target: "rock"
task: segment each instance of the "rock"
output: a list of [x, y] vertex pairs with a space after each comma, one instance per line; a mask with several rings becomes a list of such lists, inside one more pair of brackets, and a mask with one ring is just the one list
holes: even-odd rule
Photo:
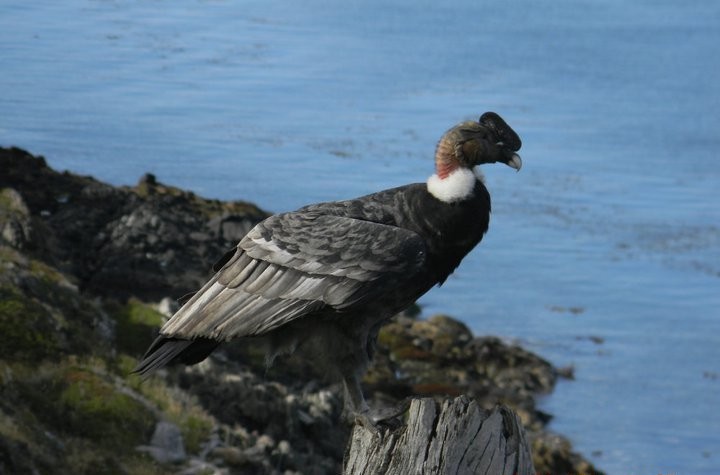
[[595, 468], [594, 466], [585, 460], [577, 453], [572, 450], [571, 444], [567, 438], [548, 432], [533, 434], [532, 441], [532, 446], [537, 473], [558, 473], [598, 475], [604, 474]]
[[111, 346], [112, 333], [108, 331], [113, 325], [109, 317], [103, 313], [96, 303], [83, 297], [76, 286], [63, 274], [42, 262], [27, 257], [15, 249], [0, 245], [0, 333], [3, 337], [3, 343], [0, 347], [0, 360], [24, 362], [37, 362], [43, 359], [65, 354], [89, 353], [95, 349], [102, 352]]
[[238, 466], [249, 464], [251, 460], [246, 454], [246, 452], [237, 447], [218, 447], [212, 451], [210, 455], [215, 459], [219, 458], [222, 462], [223, 465]]
[[[440, 401], [449, 396], [467, 395], [472, 397], [483, 409], [492, 410], [499, 404], [508, 406], [517, 413], [534, 444], [534, 463], [539, 473], [599, 473], [592, 466], [570, 450], [570, 444], [548, 443], [559, 439], [547, 438], [544, 428], [551, 417], [536, 408], [536, 396], [552, 391], [559, 373], [549, 362], [515, 345], [509, 344], [496, 337], [474, 337], [464, 324], [447, 316], [437, 316], [424, 320], [416, 320], [399, 314], [379, 332], [377, 356], [365, 379], [372, 407], [384, 409], [395, 405], [404, 397], [426, 395]], [[565, 472], [547, 468], [565, 467]]]
[[137, 450], [149, 453], [158, 463], [176, 463], [184, 461], [187, 457], [184, 446], [182, 435], [178, 426], [166, 421], [159, 421], [156, 426], [151, 441], [150, 445], [144, 445], [138, 446]]
[[21, 195], [15, 190], [11, 188], [0, 189], [0, 242], [4, 241], [9, 245], [17, 249], [24, 249], [31, 241], [31, 232], [32, 232], [30, 212]]
[[256, 220], [241, 216], [227, 213], [220, 216], [215, 217], [208, 221], [207, 226], [214, 234], [229, 242], [237, 242], [256, 224]]
[[230, 475], [230, 469], [226, 467], [222, 468], [205, 461], [197, 459], [191, 459], [186, 467], [176, 473], [179, 475]]
[[[295, 470], [308, 474], [323, 474], [338, 473], [349, 428], [339, 423], [342, 409], [342, 398], [339, 387], [307, 389], [290, 386], [260, 376], [231, 361], [215, 363], [212, 370], [198, 370], [194, 367], [186, 368], [177, 374], [179, 385], [196, 395], [201, 403], [222, 423], [240, 425], [251, 435], [241, 437], [230, 451], [227, 446], [214, 449], [210, 456], [219, 455], [229, 464], [249, 464], [258, 468], [264, 461], [273, 460], [272, 467]], [[256, 473], [271, 473], [259, 468]]]
[[550, 392], [557, 378], [556, 371], [550, 363], [516, 346], [509, 345], [494, 337], [474, 338], [468, 328], [460, 322], [447, 316], [437, 316], [420, 321], [403, 316], [397, 316], [381, 330], [378, 341], [378, 356], [366, 379], [372, 390], [394, 396], [422, 395], [455, 396], [466, 393], [483, 401], [485, 407], [489, 408], [498, 403], [506, 403], [520, 412], [532, 415], [531, 419], [540, 426], [543, 416], [534, 410], [534, 395]]
[[27, 442], [19, 440], [13, 440], [0, 435], [0, 473], [14, 474], [27, 473], [32, 474], [41, 473], [41, 469], [46, 470], [51, 470], [47, 461], [38, 461]]
[[168, 297], [164, 297], [156, 306], [155, 309], [160, 313], [168, 318], [172, 316], [180, 307], [177, 301], [172, 299]]
[[[122, 300], [133, 295], [147, 301], [157, 301], [167, 296], [179, 296], [196, 289], [204, 283], [214, 262], [237, 243], [247, 230], [269, 214], [246, 201], [223, 202], [201, 198], [192, 193], [161, 184], [153, 175], [145, 175], [135, 187], [113, 187], [92, 178], [57, 172], [48, 167], [44, 159], [15, 148], [0, 148], [0, 189], [9, 188], [15, 189], [0, 204], [11, 201], [17, 206], [0, 206], [12, 213], [13, 219], [2, 219], [0, 229], [7, 240], [32, 249], [34, 256], [57, 265], [78, 278], [82, 289], [103, 296], [112, 296]], [[37, 228], [43, 232], [29, 232]]]

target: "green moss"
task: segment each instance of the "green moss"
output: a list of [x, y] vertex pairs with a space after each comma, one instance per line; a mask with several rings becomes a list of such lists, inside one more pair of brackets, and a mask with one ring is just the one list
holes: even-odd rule
[[109, 362], [111, 368], [116, 374], [125, 379], [129, 386], [136, 390], [142, 381], [140, 377], [132, 372], [138, 363], [138, 359], [123, 353], [121, 353]]
[[9, 341], [9, 345], [0, 346], [0, 359], [9, 358], [16, 360], [36, 361], [61, 354], [79, 354], [96, 353], [106, 350], [96, 332], [99, 310], [89, 299], [83, 298], [64, 274], [42, 262], [28, 258], [8, 247], [0, 246], [0, 334]]
[[60, 347], [59, 335], [55, 327], [56, 323], [52, 315], [41, 305], [33, 300], [26, 297], [12, 286], [7, 285], [0, 287], [0, 335], [2, 335], [3, 343], [0, 347], [0, 359], [36, 361], [56, 354]]
[[[147, 441], [152, 433], [156, 418], [153, 412], [123, 389], [113, 378], [105, 373], [100, 361], [90, 360], [82, 364], [74, 364], [65, 362], [53, 364], [47, 363], [33, 369], [28, 367], [14, 370], [14, 392], [10, 396], [29, 409], [35, 419], [34, 423], [48, 426], [51, 431], [59, 435], [89, 440], [94, 445], [117, 450], [130, 449]], [[33, 420], [27, 420], [27, 424], [33, 424]]]
[[384, 347], [392, 350], [394, 348], [400, 345], [408, 344], [407, 338], [398, 330], [399, 325], [393, 322], [381, 327], [381, 328], [378, 334], [378, 344]]
[[244, 201], [233, 201], [225, 202], [214, 199], [206, 199], [196, 195], [194, 193], [172, 186], [163, 184], [157, 181], [155, 176], [148, 174], [143, 176], [135, 187], [129, 189], [139, 196], [146, 199], [153, 197], [161, 197], [174, 198], [176, 202], [193, 209], [195, 215], [202, 215], [210, 218], [221, 215], [230, 214], [234, 214], [251, 217], [258, 219], [263, 219], [269, 215], [252, 203]]
[[155, 327], [162, 325], [164, 319], [163, 315], [149, 306], [135, 299], [131, 299], [127, 304], [125, 308], [127, 313], [128, 321], [132, 323]]
[[136, 299], [131, 299], [124, 305], [114, 305], [109, 308], [110, 312], [116, 323], [116, 342], [119, 350], [128, 354], [137, 356], [142, 355], [152, 341], [158, 328], [163, 324], [164, 316], [149, 306]]
[[136, 475], [169, 475], [177, 473], [177, 471], [170, 468], [161, 466], [148, 455], [143, 454], [125, 456], [122, 463], [124, 471], [123, 475], [129, 474]]
[[[56, 473], [57, 457], [53, 447], [44, 446], [27, 426], [18, 420], [0, 410], [0, 469], [1, 473]], [[38, 438], [48, 440], [47, 435]], [[9, 412], [15, 413], [14, 409]]]
[[11, 450], [10, 455], [17, 460], [13, 466], [22, 474], [34, 471], [16, 463], [30, 460], [40, 474], [159, 474], [168, 473], [147, 456], [136, 451], [135, 446], [148, 443], [157, 420], [156, 414], [117, 378], [107, 373], [104, 362], [96, 358], [69, 358], [60, 362], [38, 364], [4, 363], [0, 367], [0, 458], [4, 448]]
[[68, 438], [65, 442], [65, 451], [62, 470], [57, 472], [54, 470], [48, 473], [65, 473], [75, 475], [79, 474], [94, 475], [163, 475], [172, 473], [152, 460], [149, 456], [132, 452], [110, 451], [106, 449], [101, 449], [86, 439]]
[[40, 261], [34, 260], [30, 260], [30, 271], [36, 276], [53, 284], [63, 284], [67, 285], [67, 280], [64, 275], [55, 269]]
[[84, 370], [71, 370], [65, 375], [67, 385], [60, 393], [59, 403], [65, 418], [66, 430], [95, 439], [99, 442], [130, 447], [144, 442], [154, 425], [154, 416], [144, 406], [129, 396], [118, 391], [111, 385], [96, 375]]
[[131, 374], [127, 380], [130, 386], [141, 394], [160, 409], [166, 419], [176, 424], [181, 430], [186, 450], [190, 453], [199, 453], [202, 443], [208, 440], [212, 430], [216, 423], [215, 419], [204, 410], [195, 397], [189, 395], [176, 387], [170, 387], [162, 379], [154, 378], [141, 382], [137, 376]]
[[11, 192], [8, 188], [0, 189], [0, 210], [4, 210], [13, 208], [13, 200], [11, 196]]
[[9, 262], [16, 263], [20, 258], [20, 254], [14, 249], [8, 246], [4, 245], [0, 245], [0, 263], [4, 263]]
[[0, 410], [0, 437], [15, 440], [24, 443], [28, 443], [27, 437], [18, 425], [15, 420], [5, 413], [4, 411]]
[[183, 197], [192, 198], [195, 196], [192, 192], [184, 190], [158, 182], [155, 176], [151, 174], [147, 174], [143, 176], [135, 187], [130, 189], [133, 191], [139, 196], [145, 198], [154, 195], [163, 195], [175, 197]]
[[186, 415], [180, 422], [180, 427], [185, 443], [186, 450], [190, 453], [199, 453], [203, 442], [207, 441], [213, 428], [213, 421], [205, 414], [191, 414]]
[[151, 411], [130, 396], [118, 390], [115, 386], [98, 375], [82, 368], [70, 368], [63, 374], [64, 380], [58, 396], [59, 412], [62, 417], [64, 430], [91, 438], [102, 444], [108, 443], [114, 446], [132, 447], [146, 441], [154, 426], [155, 418]]
[[203, 443], [208, 440], [212, 430], [216, 423], [215, 419], [204, 410], [195, 397], [189, 395], [178, 388], [169, 386], [162, 378], [153, 378], [144, 381], [137, 375], [130, 373], [137, 364], [138, 360], [125, 354], [120, 354], [111, 365], [114, 370], [123, 377], [127, 386], [140, 394], [159, 409], [163, 413], [163, 417], [177, 425], [181, 431], [186, 449], [190, 453], [198, 453]]

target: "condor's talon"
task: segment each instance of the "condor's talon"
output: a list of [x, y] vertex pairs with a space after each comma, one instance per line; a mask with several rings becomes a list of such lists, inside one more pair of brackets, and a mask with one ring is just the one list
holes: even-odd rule
[[372, 411], [368, 409], [361, 412], [354, 413], [354, 424], [363, 426], [378, 436], [382, 436], [384, 430], [395, 430], [401, 427], [403, 423], [400, 417], [408, 411], [412, 398], [408, 397], [396, 405], [392, 407], [381, 410]]
[[375, 437], [381, 438], [382, 434], [377, 424], [370, 415], [369, 411], [366, 413], [356, 413], [354, 417], [354, 424], [359, 425], [367, 429], [372, 432]]

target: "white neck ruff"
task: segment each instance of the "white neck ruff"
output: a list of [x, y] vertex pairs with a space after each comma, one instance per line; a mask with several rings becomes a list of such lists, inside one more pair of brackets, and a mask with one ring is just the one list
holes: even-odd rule
[[448, 175], [445, 179], [441, 179], [437, 174], [434, 174], [427, 179], [427, 191], [440, 200], [448, 203], [460, 201], [472, 195], [477, 180], [482, 181], [482, 177], [471, 170], [463, 167], [459, 167]]

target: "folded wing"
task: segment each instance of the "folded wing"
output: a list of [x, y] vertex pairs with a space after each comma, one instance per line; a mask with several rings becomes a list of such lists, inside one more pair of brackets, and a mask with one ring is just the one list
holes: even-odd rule
[[391, 291], [394, 287], [410, 280], [421, 270], [425, 260], [425, 244], [415, 232], [393, 226], [352, 218], [300, 211], [272, 216], [252, 229], [239, 244], [234, 254], [205, 286], [186, 303], [161, 329], [161, 335], [182, 338], [208, 338], [224, 340], [242, 336], [261, 335], [292, 321], [328, 307], [336, 311], [350, 311]]

